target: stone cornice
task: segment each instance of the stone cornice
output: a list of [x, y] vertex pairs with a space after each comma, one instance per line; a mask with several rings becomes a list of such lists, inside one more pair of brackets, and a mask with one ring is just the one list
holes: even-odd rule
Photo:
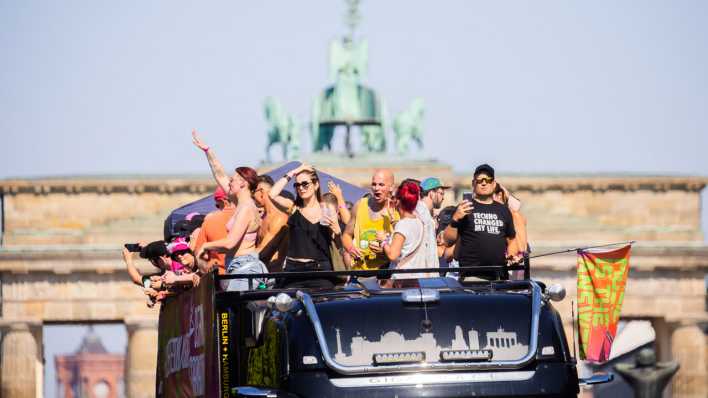
[[[512, 191], [517, 192], [523, 191], [530, 192], [559, 191], [563, 192], [586, 191], [602, 192], [607, 191], [636, 191], [643, 190], [663, 192], [673, 190], [699, 192], [708, 184], [708, 177], [678, 176], [619, 176], [577, 176], [573, 177], [567, 176], [498, 176], [499, 180]], [[454, 187], [469, 186], [473, 176], [463, 176], [457, 175], [453, 182]]]
[[134, 194], [151, 193], [171, 194], [178, 193], [205, 194], [214, 190], [215, 184], [212, 179], [195, 177], [197, 178], [166, 178], [162, 179], [154, 178], [112, 179], [72, 179], [4, 180], [0, 181], [0, 193], [12, 195], [21, 194], [29, 194], [42, 195], [59, 193], [64, 194], [95, 193], [103, 194], [118, 193], [130, 193]]
[[[36, 195], [94, 193], [104, 194], [117, 193], [154, 193], [169, 194], [178, 193], [205, 194], [213, 191], [215, 184], [211, 178], [202, 177], [179, 178], [175, 177], [137, 177], [129, 179], [105, 178], [28, 179], [0, 180], [0, 194], [12, 195], [21, 194], [32, 194]], [[499, 176], [500, 181], [513, 191], [541, 192], [548, 191], [572, 192], [577, 191], [629, 191], [646, 190], [663, 192], [673, 190], [699, 192], [708, 184], [708, 177], [676, 176], [618, 176]], [[470, 175], [456, 175], [449, 183], [455, 187], [461, 189], [469, 186], [471, 179]]]

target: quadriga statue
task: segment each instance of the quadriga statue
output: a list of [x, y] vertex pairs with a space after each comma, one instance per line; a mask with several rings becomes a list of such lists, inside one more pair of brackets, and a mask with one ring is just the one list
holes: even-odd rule
[[280, 102], [271, 96], [265, 99], [264, 107], [265, 117], [269, 126], [266, 147], [266, 161], [271, 162], [270, 149], [274, 144], [280, 144], [282, 149], [283, 159], [287, 160], [297, 156], [299, 152], [299, 145], [298, 128], [297, 123], [293, 116], [285, 112]]
[[423, 141], [422, 143], [423, 133], [424, 101], [420, 98], [415, 98], [408, 108], [396, 116], [394, 120], [393, 127], [395, 133], [396, 147], [398, 153], [403, 154], [407, 153], [411, 142], [417, 142], [419, 149], [423, 147]]
[[382, 104], [376, 93], [371, 89], [360, 83], [366, 71], [368, 45], [366, 41], [356, 43], [348, 38], [332, 41], [330, 48], [330, 78], [334, 81], [333, 85], [324, 89], [315, 101], [313, 107], [311, 131], [314, 151], [329, 151], [336, 126], [346, 126], [348, 135], [350, 126], [360, 126], [362, 133], [362, 141], [367, 150], [371, 152], [383, 152], [386, 148], [385, 136], [383, 127]]

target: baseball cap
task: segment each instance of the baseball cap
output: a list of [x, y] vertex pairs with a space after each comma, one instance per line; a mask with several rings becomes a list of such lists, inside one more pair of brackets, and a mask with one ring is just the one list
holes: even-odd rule
[[227, 199], [227, 195], [225, 191], [220, 187], [222, 186], [218, 186], [214, 192], [213, 197], [215, 201], [218, 201]]
[[167, 246], [167, 248], [170, 254], [174, 254], [178, 252], [182, 252], [190, 250], [189, 246], [185, 240], [183, 239], [178, 238]]
[[163, 256], [167, 256], [169, 255], [164, 241], [160, 240], [156, 241], [150, 243], [146, 246], [141, 249], [140, 256], [142, 258], [148, 259], [157, 258]]
[[487, 175], [492, 178], [495, 178], [494, 170], [490, 165], [486, 164], [482, 164], [477, 167], [474, 172], [474, 178], [478, 175], [483, 173]]
[[438, 227], [436, 231], [436, 235], [445, 229], [452, 221], [452, 217], [457, 208], [456, 206], [449, 206], [442, 209], [438, 215]]
[[422, 190], [424, 191], [428, 191], [439, 188], [448, 189], [451, 187], [449, 186], [444, 186], [440, 180], [439, 178], [433, 177], [429, 177], [425, 179], [420, 183], [420, 185]]

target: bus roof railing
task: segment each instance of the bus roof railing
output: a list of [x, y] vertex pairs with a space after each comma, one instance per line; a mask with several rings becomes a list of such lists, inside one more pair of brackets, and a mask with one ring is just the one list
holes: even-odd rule
[[[255, 290], [252, 282], [256, 279], [271, 280], [280, 280], [284, 279], [293, 280], [322, 279], [342, 277], [348, 277], [354, 279], [375, 277], [378, 279], [389, 279], [395, 274], [409, 274], [430, 273], [443, 276], [447, 273], [456, 273], [462, 277], [488, 276], [490, 272], [503, 272], [519, 270], [524, 272], [525, 277], [524, 280], [529, 280], [529, 273], [528, 264], [523, 264], [519, 265], [505, 265], [462, 267], [442, 267], [407, 269], [384, 269], [362, 270], [330, 271], [297, 271], [266, 273], [260, 273], [228, 274], [216, 275], [217, 281], [226, 280], [248, 280], [249, 290]], [[502, 279], [490, 280], [488, 282], [506, 281]]]

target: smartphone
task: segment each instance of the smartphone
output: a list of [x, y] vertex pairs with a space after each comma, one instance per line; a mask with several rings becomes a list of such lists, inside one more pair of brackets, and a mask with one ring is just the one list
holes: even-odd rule
[[463, 192], [462, 199], [468, 201], [468, 202], [472, 202], [473, 200], [473, 193], [468, 191], [467, 192]]
[[138, 254], [141, 250], [141, 246], [139, 244], [135, 243], [127, 243], [123, 246], [130, 252], [138, 252]]

